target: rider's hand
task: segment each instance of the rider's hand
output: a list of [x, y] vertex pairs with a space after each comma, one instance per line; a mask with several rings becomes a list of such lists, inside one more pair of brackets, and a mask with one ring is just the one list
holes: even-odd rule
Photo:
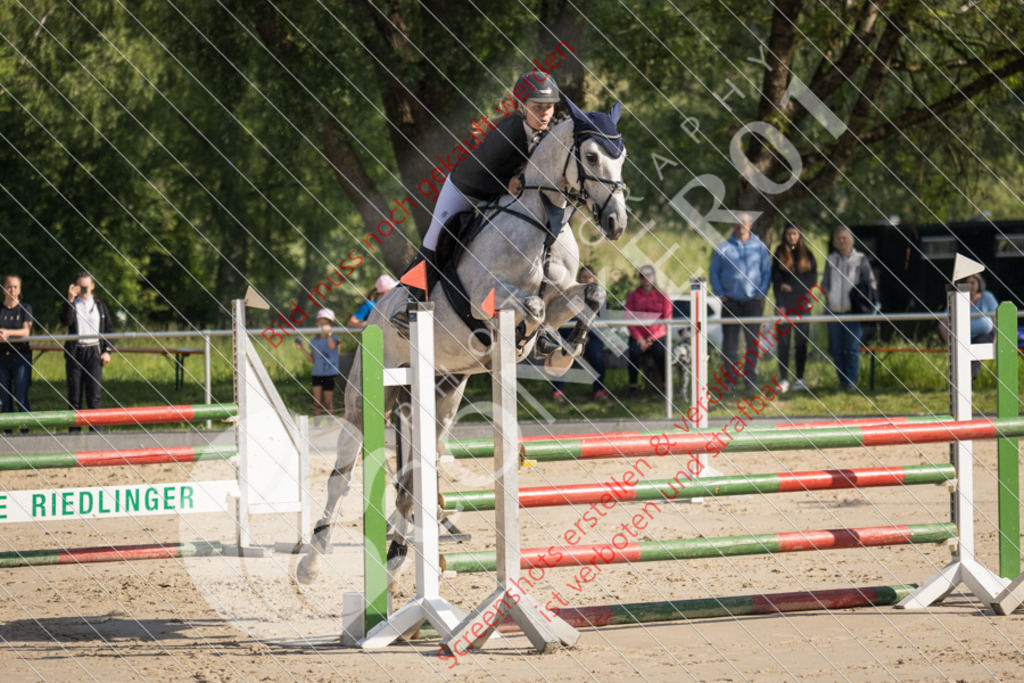
[[508, 184], [508, 188], [509, 194], [514, 195], [518, 194], [522, 185], [522, 182], [518, 176], [514, 176], [516, 177], [511, 178]]

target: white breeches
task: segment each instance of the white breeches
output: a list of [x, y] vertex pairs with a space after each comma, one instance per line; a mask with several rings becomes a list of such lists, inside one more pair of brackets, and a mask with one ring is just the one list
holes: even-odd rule
[[449, 177], [440, 190], [430, 224], [422, 243], [423, 248], [436, 251], [438, 240], [444, 225], [451, 216], [457, 213], [471, 210], [475, 206], [474, 202], [464, 196], [455, 186]]

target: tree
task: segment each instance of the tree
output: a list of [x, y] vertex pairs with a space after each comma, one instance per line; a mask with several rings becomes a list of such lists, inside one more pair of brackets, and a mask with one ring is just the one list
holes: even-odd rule
[[[830, 29], [831, 41], [824, 32], [808, 33], [816, 20], [805, 12], [801, 0], [778, 2], [772, 15], [757, 120], [767, 122], [794, 139], [799, 128], [805, 141], [820, 141], [822, 136], [803, 131], [813, 125], [811, 110], [786, 94], [791, 92], [798, 44], [803, 36], [813, 35], [818, 49], [805, 51], [805, 64], [811, 75], [806, 81], [808, 91], [841, 117], [843, 130], [836, 139], [812, 146], [805, 144], [799, 156], [806, 176], [771, 200], [746, 175], [739, 183], [737, 206], [772, 212], [772, 206], [823, 193], [836, 182], [857, 156], [877, 153], [895, 140], [919, 146], [926, 137], [936, 135], [957, 146], [970, 144], [959, 136], [961, 117], [978, 115], [971, 108], [999, 96], [995, 92], [1024, 71], [1024, 55], [1010, 41], [990, 39], [1001, 18], [1011, 22], [1001, 26], [1022, 28], [1018, 3], [994, 3], [986, 8], [998, 14], [988, 17], [980, 5], [940, 3], [938, 8], [924, 3], [874, 2], [841, 5], [843, 30]], [[751, 138], [746, 151], [751, 167], [771, 179], [792, 171], [762, 136]]]
[[[833, 225], [836, 220], [875, 220], [891, 213], [938, 215], [973, 204], [968, 179], [998, 153], [991, 136], [995, 130], [1005, 147], [1020, 128], [1020, 81], [1024, 56], [1012, 40], [1024, 26], [1019, 3], [805, 2], [801, 0], [750, 3], [729, 1], [719, 4], [611, 9], [645, 28], [634, 39], [614, 40], [604, 36], [604, 50], [592, 45], [603, 72], [629, 84], [629, 103], [663, 146], [661, 154], [678, 163], [683, 178], [710, 172], [728, 181], [730, 207], [763, 211], [756, 228], [765, 237], [780, 211]], [[692, 138], [677, 127], [685, 116], [700, 124]], [[608, 14], [594, 22], [595, 27], [616, 25]], [[676, 126], [662, 125], [667, 114]]]

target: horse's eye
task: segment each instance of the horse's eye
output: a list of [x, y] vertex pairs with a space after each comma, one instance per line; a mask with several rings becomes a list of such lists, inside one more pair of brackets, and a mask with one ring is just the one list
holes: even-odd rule
[[586, 153], [586, 159], [589, 164], [596, 164], [598, 161], [598, 157], [596, 153]]

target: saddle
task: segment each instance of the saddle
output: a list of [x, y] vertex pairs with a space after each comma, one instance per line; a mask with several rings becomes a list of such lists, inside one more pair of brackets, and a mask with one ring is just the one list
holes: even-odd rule
[[[564, 209], [552, 206], [542, 192], [541, 196], [547, 213], [547, 224], [542, 224], [531, 216], [506, 206], [499, 206], [497, 198], [472, 211], [456, 214], [448, 219], [439, 238], [437, 251], [437, 268], [441, 278], [442, 289], [455, 311], [484, 347], [491, 345], [491, 330], [487, 324], [472, 315], [472, 303], [457, 271], [457, 267], [469, 246], [482, 230], [488, 220], [499, 213], [509, 213], [545, 232], [544, 268], [546, 272], [551, 246], [557, 238], [564, 221]], [[517, 328], [517, 348], [522, 348], [536, 332], [527, 338], [524, 321]]]

